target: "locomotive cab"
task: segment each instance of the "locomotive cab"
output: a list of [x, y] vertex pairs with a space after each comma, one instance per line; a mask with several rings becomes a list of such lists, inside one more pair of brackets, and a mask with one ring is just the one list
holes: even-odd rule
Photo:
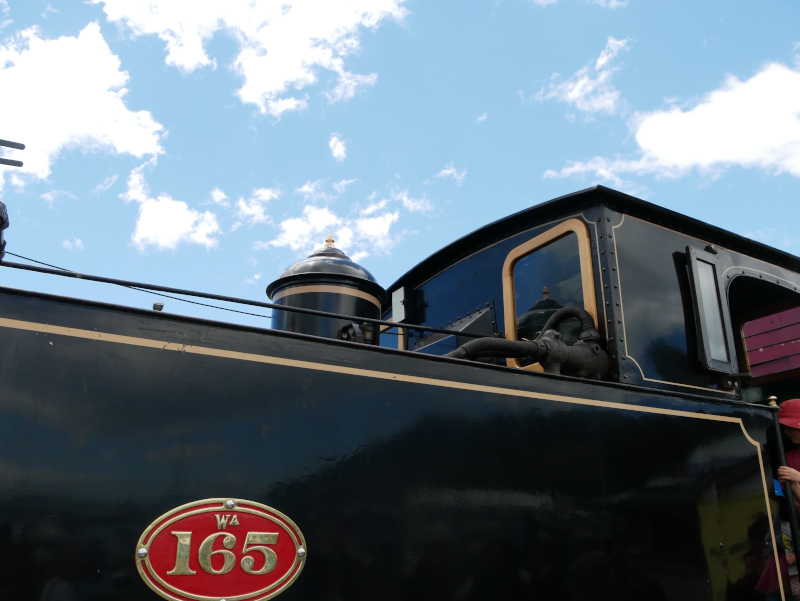
[[[469, 342], [463, 333], [491, 335], [510, 341], [530, 341], [542, 336], [547, 319], [563, 307], [579, 307], [589, 314], [601, 336], [597, 342], [609, 359], [609, 370], [603, 379], [639, 386], [758, 402], [775, 393], [785, 399], [800, 374], [800, 343], [790, 341], [799, 338], [792, 308], [800, 306], [800, 261], [791, 255], [605, 187], [598, 186], [530, 208], [482, 228], [454, 242], [413, 268], [388, 289], [392, 300], [384, 305], [383, 319], [454, 330], [454, 334], [398, 333], [398, 347], [417, 353], [445, 355]], [[558, 338], [570, 348], [580, 341], [580, 321], [575, 317], [563, 320], [556, 328]], [[529, 371], [542, 371], [542, 364], [521, 357], [494, 357], [479, 359]]]

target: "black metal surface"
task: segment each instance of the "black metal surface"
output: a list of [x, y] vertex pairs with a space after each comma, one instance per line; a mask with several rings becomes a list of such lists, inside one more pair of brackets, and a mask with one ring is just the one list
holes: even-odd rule
[[[659, 381], [718, 390], [735, 387], [734, 373], [728, 377], [706, 369], [699, 351], [696, 309], [687, 263], [686, 246], [702, 248], [706, 242], [676, 231], [654, 226], [644, 221], [611, 213], [613, 241], [608, 240], [608, 248], [615, 251], [616, 260], [609, 264], [610, 280], [620, 288], [612, 290], [614, 320], [623, 323], [612, 337], [620, 357], [627, 356], [625, 361], [620, 361], [619, 370], [631, 381], [659, 387]], [[776, 304], [786, 302], [800, 303], [800, 275], [769, 263], [720, 248], [715, 256], [722, 285], [722, 294], [730, 309], [724, 312], [726, 323], [733, 324], [733, 329], [739, 331], [744, 322], [759, 314], [767, 315]], [[754, 281], [760, 286], [758, 290], [746, 295], [734, 282], [743, 279]], [[733, 371], [743, 372], [746, 365], [740, 362]], [[738, 354], [731, 345], [730, 353], [734, 358]], [[728, 331], [728, 343], [732, 344], [732, 334]]]
[[379, 320], [380, 310], [376, 305], [362, 298], [343, 294], [311, 292], [305, 292], [301, 294], [291, 294], [291, 288], [288, 294], [277, 301], [280, 306], [314, 309], [329, 315], [349, 315], [354, 316], [336, 318], [286, 311], [273, 311], [272, 322], [273, 329], [300, 333], [329, 338], [337, 338], [340, 330], [344, 327], [354, 322], [360, 324], [370, 319]]
[[343, 284], [371, 294], [376, 297], [381, 304], [385, 303], [387, 299], [386, 292], [366, 269], [349, 259], [342, 250], [331, 247], [324, 247], [314, 252], [307, 258], [295, 263], [288, 268], [274, 281], [267, 286], [266, 293], [270, 299], [275, 293], [292, 285], [315, 283], [328, 283]]
[[[360, 324], [366, 319], [381, 319], [380, 305], [386, 302], [387, 294], [368, 271], [353, 261], [342, 251], [333, 247], [325, 246], [288, 268], [273, 282], [267, 287], [267, 295], [279, 305], [300, 307], [344, 315], [353, 315], [353, 319], [333, 319], [316, 316], [282, 312], [273, 313], [272, 328], [324, 337], [350, 339], [347, 335], [342, 337], [342, 329], [353, 323]], [[364, 298], [364, 294], [374, 297], [377, 305]], [[310, 292], [308, 286], [316, 287], [316, 292]]]
[[[0, 470], [0, 598], [36, 599], [54, 582], [78, 599], [156, 600], [134, 571], [135, 541], [154, 518], [183, 503], [215, 496], [230, 496], [265, 503], [289, 515], [303, 531], [309, 547], [306, 569], [281, 600], [518, 599], [713, 599], [742, 579], [752, 531], [769, 532], [758, 450], [741, 429], [761, 444], [771, 420], [767, 409], [682, 398], [662, 392], [531, 373], [290, 335], [181, 320], [160, 313], [130, 312], [0, 291]], [[219, 350], [216, 356], [111, 341], [111, 335]], [[14, 328], [17, 321], [72, 329], [72, 336]], [[283, 364], [241, 359], [241, 355], [278, 358]], [[104, 335], [98, 340], [77, 336], [77, 330]], [[635, 587], [643, 581], [649, 586], [646, 598]]]
[[[465, 332], [479, 334], [496, 339], [498, 331], [496, 324], [494, 307], [487, 302], [487, 306], [465, 316], [457, 320], [446, 328], [452, 335], [438, 334], [422, 334], [409, 338], [409, 350], [442, 356], [450, 351], [454, 350], [469, 340], [460, 337], [459, 332]], [[503, 365], [506, 359], [502, 358]]]
[[15, 167], [20, 167], [24, 166], [22, 161], [14, 160], [10, 159], [0, 158], [0, 165], [5, 165]]

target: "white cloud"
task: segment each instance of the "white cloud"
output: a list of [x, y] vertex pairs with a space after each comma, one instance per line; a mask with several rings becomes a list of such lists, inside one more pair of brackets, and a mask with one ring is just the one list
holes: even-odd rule
[[212, 202], [226, 208], [230, 207], [229, 199], [225, 192], [219, 188], [215, 188], [211, 190], [210, 194]]
[[330, 92], [325, 93], [330, 103], [334, 103], [341, 100], [348, 100], [355, 96], [360, 87], [373, 87], [377, 81], [377, 74], [363, 75], [354, 74], [346, 72], [341, 72], [339, 76], [339, 81], [336, 87]]
[[252, 278], [248, 278], [243, 280], [242, 283], [244, 285], [252, 285], [258, 283], [258, 281], [262, 279], [262, 274], [260, 273], [252, 276]]
[[[288, 248], [298, 254], [307, 254], [322, 246], [328, 234], [333, 234], [337, 246], [346, 252], [353, 260], [357, 261], [371, 255], [387, 253], [409, 232], [404, 230], [398, 232], [392, 231], [404, 213], [420, 212], [425, 213], [432, 211], [434, 207], [427, 197], [412, 198], [406, 190], [392, 190], [388, 197], [376, 202], [377, 194], [373, 193], [368, 198], [369, 203], [365, 209], [356, 204], [351, 206], [347, 214], [338, 213], [331, 205], [336, 197], [325, 192], [323, 179], [307, 183], [296, 191], [304, 196], [304, 205], [299, 216], [287, 217], [276, 224], [279, 230], [278, 235], [272, 240], [254, 242], [253, 249], [260, 250], [274, 248]], [[343, 180], [347, 184], [357, 180]], [[334, 187], [343, 182], [336, 182]]]
[[189, 207], [186, 202], [175, 200], [165, 193], [161, 193], [157, 198], [152, 198], [143, 173], [145, 168], [155, 166], [157, 160], [154, 158], [133, 169], [129, 177], [127, 191], [119, 196], [127, 202], [133, 201], [139, 203], [139, 213], [132, 239], [133, 244], [142, 252], [149, 246], [156, 246], [159, 250], [174, 249], [182, 243], [194, 243], [202, 245], [209, 249], [217, 246], [218, 242], [215, 236], [221, 230], [215, 214], [208, 211], [201, 213]]
[[49, 191], [40, 195], [40, 197], [46, 201], [52, 209], [56, 200], [60, 197], [67, 197], [73, 200], [77, 198], [75, 195], [67, 191], [61, 190], [49, 190]]
[[0, 0], [0, 9], [4, 14], [8, 14], [10, 12], [10, 8], [8, 4], [7, 0]]
[[346, 158], [346, 145], [344, 141], [339, 137], [339, 134], [334, 133], [331, 137], [329, 142], [329, 146], [332, 155], [335, 160], [341, 162]]
[[278, 247], [287, 247], [296, 252], [306, 252], [314, 248], [322, 246], [326, 235], [335, 228], [342, 223], [342, 219], [326, 207], [317, 207], [308, 205], [303, 208], [302, 216], [283, 220], [279, 225], [281, 232], [277, 238], [269, 242], [255, 244], [255, 248]]
[[618, 69], [610, 67], [610, 63], [620, 51], [627, 49], [628, 39], [618, 40], [609, 36], [606, 46], [594, 63], [581, 68], [567, 80], [559, 83], [560, 77], [559, 73], [554, 73], [547, 88], [543, 88], [534, 96], [534, 100], [541, 101], [552, 99], [569, 104], [584, 112], [589, 114], [601, 112], [612, 114], [617, 113], [620, 107], [620, 93], [611, 83], [611, 77]]
[[65, 249], [71, 252], [73, 250], [83, 250], [84, 246], [80, 238], [73, 237], [72, 241], [68, 239], [63, 240], [62, 244]]
[[[617, 189], [633, 194], [641, 194], [645, 192], [644, 188], [622, 178], [621, 174], [634, 172], [640, 175], [648, 173], [654, 173], [657, 166], [656, 162], [643, 159], [625, 159], [618, 157], [611, 159], [597, 156], [587, 161], [568, 161], [567, 166], [558, 171], [548, 170], [543, 174], [543, 178], [563, 178], [593, 174], [599, 182], [607, 183]], [[670, 175], [677, 176], [678, 174], [668, 174], [664, 172], [659, 175]]]
[[24, 151], [6, 151], [5, 156], [24, 161], [24, 167], [17, 170], [16, 181], [22, 184], [26, 178], [44, 179], [49, 176], [52, 164], [63, 150], [70, 149], [128, 154], [139, 157], [161, 153], [160, 139], [163, 128], [148, 111], [130, 111], [123, 101], [129, 75], [120, 69], [120, 61], [110, 50], [102, 36], [97, 23], [90, 23], [75, 37], [63, 37], [53, 40], [43, 40], [37, 27], [24, 30], [0, 46], [0, 80], [0, 114], [14, 117], [3, 120], [3, 134], [5, 138], [25, 143], [27, 147]]
[[372, 215], [386, 208], [390, 203], [395, 202], [401, 203], [404, 209], [410, 213], [418, 212], [421, 213], [429, 213], [434, 210], [434, 206], [430, 199], [424, 194], [419, 198], [413, 198], [409, 193], [407, 189], [394, 189], [390, 192], [389, 197], [376, 201], [377, 195], [376, 193], [371, 194], [367, 200], [371, 202], [364, 208], [358, 210], [359, 215], [364, 216]]
[[543, 7], [552, 4], [556, 3], [558, 0], [531, 0], [533, 3]]
[[451, 179], [456, 182], [457, 185], [461, 185], [466, 177], [467, 173], [466, 169], [459, 172], [452, 162], [447, 165], [447, 166], [434, 176], [435, 177], [441, 179]]
[[261, 188], [253, 190], [251, 197], [246, 200], [241, 196], [236, 204], [236, 210], [237, 216], [240, 222], [234, 225], [234, 230], [242, 221], [252, 225], [271, 222], [271, 218], [266, 213], [266, 206], [270, 200], [276, 199], [281, 195], [281, 191], [277, 189]]
[[377, 202], [372, 202], [366, 207], [361, 211], [361, 215], [370, 215], [386, 207], [390, 203], [390, 199], [383, 199]]
[[379, 215], [359, 216], [345, 218], [338, 215], [327, 207], [316, 207], [308, 205], [304, 207], [301, 216], [284, 220], [280, 224], [280, 234], [272, 241], [255, 243], [254, 248], [261, 249], [272, 247], [287, 247], [296, 252], [306, 254], [317, 248], [322, 247], [328, 234], [333, 234], [337, 247], [345, 251], [355, 262], [373, 254], [382, 254], [387, 252], [407, 233], [392, 234], [391, 228], [400, 218], [399, 211], [385, 212]]
[[278, 118], [285, 112], [304, 109], [308, 98], [292, 95], [308, 86], [318, 83], [320, 70], [328, 70], [336, 75], [337, 84], [326, 93], [330, 103], [351, 98], [361, 87], [374, 85], [377, 76], [373, 74], [361, 75], [347, 71], [344, 60], [360, 50], [360, 36], [364, 28], [374, 30], [387, 20], [402, 21], [407, 12], [403, 7], [404, 0], [341, 0], [337, 2], [321, 2], [313, 0], [288, 0], [281, 2], [230, 0], [223, 2], [198, 2], [194, 0], [90, 0], [102, 5], [109, 20], [127, 26], [134, 36], [156, 35], [166, 43], [166, 63], [186, 72], [217, 64], [206, 52], [206, 45], [218, 31], [235, 39], [239, 47], [231, 68], [244, 80], [237, 94], [242, 102], [255, 104], [262, 113], [268, 113]]
[[627, 6], [629, 0], [589, 0], [590, 3], [598, 5], [602, 7], [610, 8], [612, 9]]
[[58, 14], [60, 11], [54, 8], [48, 3], [45, 9], [41, 14], [42, 17], [46, 19], [48, 15], [48, 13], [52, 12], [53, 13]]
[[402, 202], [403, 206], [410, 212], [430, 213], [434, 208], [432, 202], [423, 194], [421, 198], [416, 199], [411, 197], [408, 192], [408, 190], [396, 190], [391, 193], [391, 199]]
[[98, 193], [106, 191], [112, 187], [118, 180], [118, 175], [114, 173], [114, 175], [107, 177], [104, 181], [99, 184], [92, 190], [94, 193]]
[[[390, 212], [373, 217], [363, 217], [355, 220], [355, 230], [362, 247], [370, 248], [373, 252], [382, 253], [388, 252], [397, 241], [390, 233], [391, 226], [399, 220], [400, 215], [398, 211]], [[360, 250], [362, 257], [367, 256], [367, 250]]]
[[324, 190], [324, 180], [317, 180], [313, 182], [308, 181], [301, 187], [295, 190], [295, 192], [303, 195], [305, 201], [314, 203], [321, 201], [326, 202], [331, 200], [334, 198]]
[[358, 182], [358, 177], [353, 179], [341, 180], [333, 184], [333, 187], [337, 193], [341, 194], [345, 192], [346, 188], [353, 183]]
[[292, 97], [288, 98], [281, 98], [273, 100], [267, 100], [265, 106], [261, 106], [261, 113], [266, 112], [278, 118], [285, 112], [296, 111], [301, 111], [307, 108], [308, 95], [305, 95], [301, 98], [296, 98]]
[[486, 121], [488, 117], [488, 113], [486, 111], [476, 118], [476, 123], [480, 123]]
[[565, 177], [588, 174], [617, 185], [627, 185], [622, 175], [633, 173], [638, 175], [651, 174], [657, 177], [674, 178], [684, 176], [694, 169], [713, 177], [733, 165], [749, 168], [757, 168], [773, 174], [787, 173], [800, 178], [800, 71], [772, 62], [748, 80], [742, 81], [731, 75], [719, 89], [711, 92], [691, 107], [684, 109], [674, 106], [667, 109], [635, 114], [629, 124], [638, 147], [636, 154], [630, 157], [596, 157], [584, 162], [571, 162], [559, 171], [547, 170], [544, 177]]

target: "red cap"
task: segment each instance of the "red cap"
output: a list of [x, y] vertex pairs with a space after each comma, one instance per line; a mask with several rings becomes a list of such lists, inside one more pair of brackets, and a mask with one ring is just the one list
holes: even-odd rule
[[792, 428], [800, 429], [800, 399], [789, 399], [780, 404], [778, 413], [779, 421], [782, 425]]

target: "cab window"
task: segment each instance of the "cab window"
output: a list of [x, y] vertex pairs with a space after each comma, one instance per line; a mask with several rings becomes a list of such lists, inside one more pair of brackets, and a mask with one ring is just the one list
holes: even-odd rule
[[[505, 335], [510, 340], [533, 340], [539, 335], [550, 316], [563, 307], [572, 306], [584, 307], [596, 319], [596, 307], [590, 243], [588, 228], [584, 222], [573, 218], [563, 222], [513, 249], [506, 258], [503, 268]], [[559, 328], [565, 342], [570, 345], [577, 341], [580, 331], [580, 322], [576, 319], [563, 321]], [[509, 366], [538, 370], [538, 365], [526, 366], [511, 357], [507, 362]]]
[[[573, 232], [568, 232], [565, 236], [542, 247], [519, 259], [513, 269], [516, 312], [516, 339], [521, 340], [533, 340], [540, 334], [545, 323], [557, 310], [567, 306], [583, 306], [583, 292], [578, 241], [577, 235]], [[564, 341], [570, 345], [576, 341], [580, 333], [580, 322], [575, 318], [562, 323], [560, 328]]]

